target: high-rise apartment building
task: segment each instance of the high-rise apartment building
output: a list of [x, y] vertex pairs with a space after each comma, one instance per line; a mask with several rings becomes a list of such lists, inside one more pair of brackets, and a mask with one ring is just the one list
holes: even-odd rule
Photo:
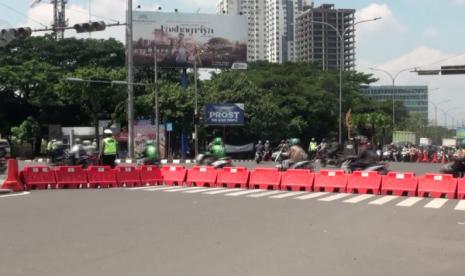
[[307, 0], [220, 0], [217, 4], [217, 12], [220, 14], [242, 13], [248, 15], [248, 61], [266, 60], [272, 62], [280, 63], [294, 60], [294, 20], [296, 16], [303, 12], [303, 8], [307, 4]]
[[[312, 5], [297, 17], [295, 21], [295, 60], [301, 62], [311, 62], [313, 61], [320, 62], [323, 70], [333, 69], [335, 70], [339, 69], [342, 63], [345, 70], [353, 70], [355, 67], [355, 26], [354, 28], [355, 13], [355, 9], [337, 9], [331, 4], [324, 4], [318, 7]], [[343, 41], [343, 56], [341, 53], [341, 40], [339, 35], [344, 34]]]

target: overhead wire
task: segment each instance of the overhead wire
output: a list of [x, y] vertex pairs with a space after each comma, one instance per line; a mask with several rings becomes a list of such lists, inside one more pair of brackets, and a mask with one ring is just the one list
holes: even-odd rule
[[1, 2], [0, 1], [0, 5], [5, 7], [10, 10], [18, 14], [23, 16], [28, 19], [38, 24], [39, 24], [44, 27], [46, 27], [48, 26], [44, 24], [39, 21], [34, 19], [30, 17], [26, 14], [22, 12], [17, 10], [18, 9], [13, 8], [10, 6]]

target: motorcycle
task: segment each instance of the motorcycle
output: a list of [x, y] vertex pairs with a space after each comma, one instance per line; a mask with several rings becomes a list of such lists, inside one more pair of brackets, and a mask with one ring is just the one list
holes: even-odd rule
[[82, 154], [77, 158], [73, 155], [72, 154], [68, 154], [65, 158], [64, 164], [72, 166], [80, 166], [84, 168], [86, 168], [92, 165], [97, 165], [99, 162], [98, 155], [96, 154]]
[[454, 176], [456, 178], [463, 178], [465, 175], [465, 160], [461, 159], [455, 159], [454, 161], [446, 164], [440, 169], [440, 172], [444, 174], [450, 174]]
[[196, 158], [196, 164], [199, 165], [208, 166], [212, 166], [216, 169], [221, 169], [227, 167], [232, 167], [233, 165], [231, 158], [227, 157], [219, 158], [219, 159], [215, 156], [211, 154], [207, 153], [203, 153], [205, 154], [199, 154]]
[[312, 171], [314, 170], [314, 166], [312, 162], [308, 160], [306, 160], [294, 163], [289, 166], [289, 168], [286, 168], [284, 165], [284, 159], [281, 163], [281, 164], [276, 165], [276, 168], [280, 171], [285, 171], [289, 169], [300, 170], [308, 170]]
[[349, 157], [342, 163], [341, 168], [344, 172], [348, 173], [352, 173], [355, 171], [361, 171], [368, 172], [375, 171], [382, 175], [386, 175], [389, 173], [388, 164], [386, 163], [372, 163], [356, 162], [360, 160], [359, 159], [359, 158], [354, 156], [355, 157]]

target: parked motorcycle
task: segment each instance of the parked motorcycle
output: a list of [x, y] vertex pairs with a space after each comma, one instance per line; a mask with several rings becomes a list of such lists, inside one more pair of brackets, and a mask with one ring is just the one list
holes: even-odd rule
[[208, 166], [212, 166], [216, 169], [221, 169], [225, 167], [232, 167], [233, 165], [231, 158], [227, 157], [219, 158], [219, 159], [215, 156], [211, 154], [207, 153], [203, 153], [205, 154], [199, 154], [196, 158], [196, 164], [201, 165]]

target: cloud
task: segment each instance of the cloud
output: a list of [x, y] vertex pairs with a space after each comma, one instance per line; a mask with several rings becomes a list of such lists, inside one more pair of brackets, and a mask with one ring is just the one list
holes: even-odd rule
[[361, 24], [357, 27], [359, 36], [363, 36], [364, 34], [373, 33], [385, 32], [392, 33], [404, 33], [408, 31], [407, 27], [404, 25], [396, 18], [387, 4], [379, 4], [373, 3], [366, 7], [361, 9], [356, 12], [356, 17], [357, 21], [368, 20], [378, 17], [382, 19], [377, 21]]
[[[465, 64], [465, 55], [459, 55], [450, 53], [446, 53], [440, 50], [424, 46], [420, 46], [407, 53], [393, 59], [387, 62], [377, 64], [366, 60], [359, 60], [357, 69], [366, 73], [372, 74], [380, 80], [373, 85], [391, 85], [392, 81], [386, 74], [379, 72], [373, 72], [368, 68], [371, 67], [382, 69], [387, 71], [394, 75], [406, 68], [421, 67], [420, 69], [438, 69], [443, 65], [461, 65]], [[452, 100], [446, 104], [441, 105], [441, 109], [446, 110], [461, 107], [461, 103], [465, 102], [465, 80], [463, 75], [449, 76], [418, 76], [417, 74], [407, 71], [400, 74], [396, 81], [396, 85], [428, 85], [430, 89], [430, 94], [429, 99], [434, 103], [449, 99]], [[465, 119], [465, 110], [461, 108], [450, 113], [458, 120]], [[430, 103], [430, 120], [434, 115], [433, 107]], [[443, 124], [443, 115], [440, 111], [439, 122]]]
[[450, 3], [457, 5], [465, 5], [465, 0], [449, 0]]

